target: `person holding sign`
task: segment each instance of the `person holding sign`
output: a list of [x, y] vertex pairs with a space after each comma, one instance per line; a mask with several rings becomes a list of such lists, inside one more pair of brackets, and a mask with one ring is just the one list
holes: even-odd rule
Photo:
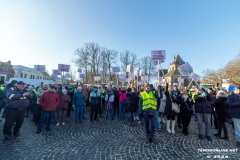
[[[165, 92], [166, 98], [166, 102], [165, 113], [167, 116], [167, 121], [166, 126], [168, 134], [169, 133], [175, 133], [175, 121], [177, 114], [177, 113], [172, 110], [172, 107], [173, 103], [176, 103], [176, 99], [175, 98], [170, 92], [171, 92], [171, 88], [169, 88], [169, 84], [167, 82], [166, 84]], [[171, 130], [170, 128], [171, 125]]]

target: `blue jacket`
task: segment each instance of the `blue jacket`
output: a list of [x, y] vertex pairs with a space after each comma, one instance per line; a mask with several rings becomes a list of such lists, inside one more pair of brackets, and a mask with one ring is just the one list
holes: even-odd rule
[[29, 106], [30, 101], [28, 100], [32, 98], [32, 97], [31, 93], [29, 96], [25, 97], [23, 97], [23, 94], [27, 92], [27, 90], [20, 90], [17, 88], [12, 88], [7, 91], [7, 101], [6, 108], [7, 108], [24, 109]]
[[240, 119], [240, 95], [238, 95], [234, 93], [230, 95], [229, 94], [227, 101], [229, 105], [229, 115], [231, 118], [235, 118]]
[[85, 96], [83, 92], [76, 92], [74, 95], [73, 99], [73, 103], [75, 106], [76, 107], [80, 107], [85, 105]]

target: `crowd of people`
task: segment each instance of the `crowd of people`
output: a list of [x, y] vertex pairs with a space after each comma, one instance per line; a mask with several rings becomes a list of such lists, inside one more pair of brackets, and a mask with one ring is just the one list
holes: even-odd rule
[[147, 143], [151, 143], [156, 141], [155, 136], [155, 129], [160, 130], [164, 126], [169, 134], [175, 134], [175, 128], [182, 129], [182, 133], [187, 136], [189, 133], [189, 125], [194, 118], [197, 123], [199, 139], [205, 139], [212, 141], [211, 127], [215, 127], [216, 131], [213, 135], [224, 140], [229, 140], [229, 135], [226, 124], [228, 121], [232, 126], [234, 133], [237, 147], [240, 148], [240, 87], [236, 87], [235, 90], [230, 93], [223, 89], [215, 88], [203, 89], [191, 88], [191, 89], [168, 85], [155, 87], [149, 83], [143, 88], [129, 88], [110, 85], [106, 87], [104, 85], [98, 86], [71, 85], [64, 83], [60, 85], [56, 84], [49, 85], [43, 84], [36, 88], [21, 81], [13, 81], [6, 86], [0, 86], [0, 101], [1, 109], [4, 109], [3, 114], [5, 121], [3, 129], [5, 140], [11, 140], [12, 136], [20, 137], [20, 129], [23, 123], [25, 117], [32, 117], [32, 120], [35, 124], [37, 129], [36, 133], [41, 133], [44, 125], [49, 132], [53, 125], [59, 126], [63, 126], [71, 122], [71, 117], [74, 117], [74, 121], [77, 125], [86, 121], [85, 114], [90, 113], [90, 123], [99, 123], [99, 119], [126, 121], [130, 127], [144, 123], [146, 133]]

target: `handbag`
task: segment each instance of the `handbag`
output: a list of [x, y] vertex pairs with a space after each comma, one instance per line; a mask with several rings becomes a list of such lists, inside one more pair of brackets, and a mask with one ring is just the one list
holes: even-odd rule
[[178, 105], [172, 101], [171, 96], [172, 95], [169, 95], [172, 103], [172, 110], [176, 113], [180, 113], [180, 109]]

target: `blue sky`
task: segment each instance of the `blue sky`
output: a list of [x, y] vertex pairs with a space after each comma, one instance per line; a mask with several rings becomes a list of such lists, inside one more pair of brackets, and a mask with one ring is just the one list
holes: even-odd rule
[[167, 56], [166, 62], [162, 64], [163, 68], [167, 68], [172, 60], [175, 54], [180, 54], [181, 57], [192, 65], [194, 72], [201, 75], [203, 70], [208, 69], [217, 69], [224, 66], [227, 62], [235, 57], [240, 52], [240, 1], [236, 0], [180, 0], [141, 0], [51, 0], [0, 0], [0, 47], [1, 61], [11, 60], [14, 65], [24, 65], [32, 68], [34, 64], [46, 64], [49, 71], [56, 68], [58, 63], [69, 64], [76, 68], [71, 61], [74, 59], [74, 51], [78, 48], [83, 47], [86, 42], [96, 42], [101, 46], [121, 52], [128, 50], [138, 55], [139, 59], [144, 56], [150, 55], [152, 50], [166, 50]]

